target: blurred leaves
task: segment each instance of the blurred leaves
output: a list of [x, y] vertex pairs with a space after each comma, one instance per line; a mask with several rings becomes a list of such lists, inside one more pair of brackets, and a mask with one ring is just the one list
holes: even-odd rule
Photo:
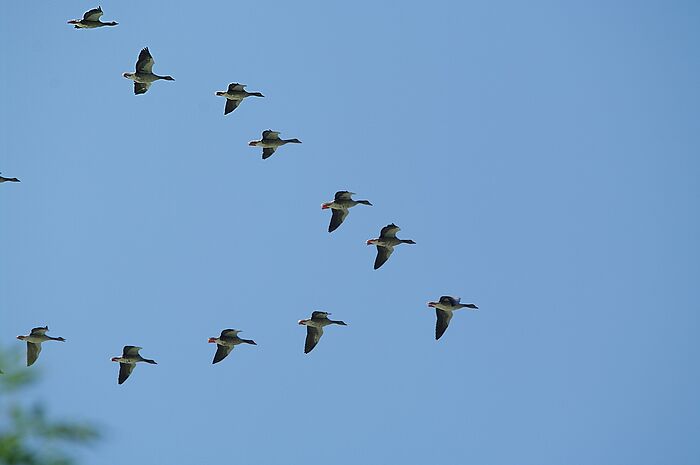
[[73, 421], [60, 421], [49, 418], [43, 406], [38, 402], [27, 404], [25, 395], [20, 402], [19, 396], [37, 380], [37, 370], [22, 367], [20, 353], [7, 354], [0, 351], [0, 426], [0, 465], [73, 465], [75, 461], [64, 451], [69, 445], [94, 443], [100, 436], [94, 426]]

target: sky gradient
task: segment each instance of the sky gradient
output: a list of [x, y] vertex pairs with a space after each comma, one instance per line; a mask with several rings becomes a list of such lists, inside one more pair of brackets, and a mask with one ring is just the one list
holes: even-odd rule
[[[47, 343], [34, 369], [44, 375], [32, 392], [55, 416], [96, 421], [106, 435], [100, 445], [75, 453], [89, 464], [135, 463], [181, 465], [228, 460], [253, 464], [468, 464], [693, 464], [700, 458], [700, 409], [698, 328], [700, 119], [700, 3], [688, 1], [512, 2], [268, 2], [243, 5], [226, 2], [102, 2], [103, 20], [121, 23], [113, 28], [77, 31], [65, 22], [98, 5], [79, 1], [48, 2], [40, 9], [24, 2], [0, 2], [0, 172], [22, 182], [0, 184], [0, 345], [22, 348], [15, 337], [45, 323], [68, 343]], [[175, 82], [155, 82], [146, 95], [134, 96], [132, 83], [122, 77], [146, 45], [155, 59], [154, 73], [174, 76]], [[364, 243], [393, 221], [416, 246], [401, 245], [379, 271], [371, 270], [376, 251]], [[434, 341], [435, 313], [425, 303], [444, 294], [460, 296], [481, 310], [457, 312], [442, 340]], [[346, 188], [375, 206], [357, 206], [337, 232], [327, 234], [330, 213], [319, 206]], [[311, 355], [303, 354], [305, 329], [296, 323], [320, 308], [349, 325], [329, 327]], [[239, 347], [223, 362], [212, 366], [214, 347], [206, 342], [225, 328], [236, 328], [259, 345]], [[127, 344], [137, 345], [159, 365], [138, 365], [125, 385], [117, 386], [118, 365], [109, 361]], [[268, 161], [246, 143], [270, 128], [304, 143], [282, 147]], [[245, 100], [231, 115], [223, 116], [224, 99], [213, 93], [239, 81], [266, 98]]]

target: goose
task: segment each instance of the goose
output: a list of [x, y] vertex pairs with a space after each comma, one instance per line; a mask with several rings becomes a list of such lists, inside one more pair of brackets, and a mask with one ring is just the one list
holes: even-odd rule
[[138, 351], [142, 349], [141, 347], [126, 345], [123, 349], [123, 355], [120, 357], [113, 357], [111, 361], [120, 363], [120, 367], [118, 379], [118, 384], [123, 384], [130, 375], [135, 367], [137, 362], [143, 362], [151, 364], [158, 364], [154, 360], [146, 359], [141, 356]]
[[273, 131], [268, 129], [262, 132], [261, 140], [249, 142], [249, 146], [263, 147], [262, 159], [267, 159], [274, 153], [277, 148], [288, 143], [296, 143], [300, 145], [301, 141], [297, 139], [280, 139], [278, 131]]
[[136, 65], [136, 73], [124, 72], [122, 76], [133, 81], [134, 81], [134, 94], [138, 95], [146, 93], [153, 82], [159, 80], [175, 81], [171, 76], [160, 76], [153, 73], [152, 69], [154, 62], [153, 58], [150, 53], [148, 47], [144, 47], [140, 53]]
[[228, 87], [227, 91], [217, 91], [214, 95], [226, 97], [226, 102], [224, 112], [224, 116], [234, 111], [246, 97], [254, 96], [257, 97], [265, 97], [261, 92], [249, 92], [245, 90], [246, 85], [238, 83], [231, 83]]
[[453, 315], [453, 312], [462, 308], [477, 309], [479, 308], [474, 304], [463, 304], [459, 301], [462, 299], [449, 296], [441, 296], [439, 300], [434, 302], [428, 302], [428, 307], [436, 308], [436, 315], [437, 317], [435, 333], [435, 339], [438, 340], [445, 332]]
[[337, 191], [334, 200], [330, 202], [323, 203], [321, 207], [323, 209], [332, 209], [332, 215], [328, 230], [329, 233], [337, 229], [343, 222], [349, 213], [349, 209], [359, 204], [371, 206], [373, 205], [367, 200], [354, 200], [350, 197], [356, 193], [354, 193], [347, 191]]
[[67, 24], [73, 24], [75, 28], [84, 29], [88, 29], [101, 27], [106, 26], [115, 26], [119, 24], [113, 21], [109, 22], [101, 22], [100, 19], [103, 14], [103, 12], [100, 6], [90, 10], [85, 13], [82, 19], [69, 20]]
[[1, 176], [0, 177], [0, 183], [9, 182], [20, 182], [20, 180], [16, 178], [8, 178]]
[[49, 329], [48, 326], [38, 327], [32, 329], [29, 335], [25, 336], [21, 335], [16, 338], [27, 342], [27, 365], [28, 367], [34, 364], [38, 357], [41, 351], [41, 343], [47, 341], [56, 341], [65, 342], [65, 339], [61, 337], [52, 337], [45, 334]]
[[323, 333], [323, 327], [333, 324], [348, 326], [345, 322], [341, 321], [331, 320], [327, 317], [331, 313], [320, 311], [313, 311], [310, 319], [303, 320], [299, 320], [297, 324], [307, 326], [307, 334], [305, 344], [304, 353], [307, 354], [312, 351], [319, 341]]
[[389, 258], [393, 251], [394, 247], [400, 244], [415, 244], [414, 240], [404, 240], [396, 238], [396, 233], [401, 230], [399, 227], [392, 223], [382, 228], [379, 238], [367, 240], [366, 245], [377, 245], [377, 255], [374, 264], [374, 268], [375, 270], [381, 267]]
[[217, 343], [217, 349], [212, 364], [216, 364], [228, 356], [229, 353], [233, 350], [235, 346], [244, 343], [254, 345], [258, 345], [254, 342], [256, 341], [239, 338], [237, 334], [242, 331], [234, 329], [224, 329], [218, 338], [212, 337], [208, 338], [208, 343]]

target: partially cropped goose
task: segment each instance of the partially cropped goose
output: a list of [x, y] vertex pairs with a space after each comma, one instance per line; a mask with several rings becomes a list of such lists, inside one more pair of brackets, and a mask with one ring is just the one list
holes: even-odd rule
[[138, 352], [143, 348], [134, 346], [124, 346], [122, 357], [113, 357], [111, 361], [120, 363], [120, 367], [118, 379], [118, 384], [123, 384], [130, 375], [138, 362], [143, 362], [151, 364], [158, 364], [153, 360], [143, 358]]
[[338, 228], [343, 222], [349, 213], [349, 209], [359, 204], [371, 206], [373, 205], [367, 200], [353, 200], [351, 197], [354, 193], [347, 191], [337, 191], [334, 200], [330, 202], [323, 203], [321, 209], [332, 209], [332, 215], [328, 230], [329, 233]]
[[88, 29], [101, 27], [106, 26], [115, 26], [119, 23], [113, 21], [109, 22], [101, 22], [100, 19], [103, 14], [102, 8], [98, 6], [98, 7], [90, 10], [85, 13], [82, 19], [69, 20], [67, 24], [73, 24], [75, 28]]
[[346, 326], [345, 322], [337, 320], [331, 320], [327, 317], [331, 313], [320, 311], [313, 311], [310, 319], [303, 320], [299, 320], [298, 324], [307, 326], [307, 334], [305, 344], [304, 353], [307, 354], [316, 346], [323, 334], [323, 327], [333, 324]]
[[435, 339], [438, 340], [445, 332], [453, 315], [453, 312], [462, 308], [477, 309], [479, 308], [474, 304], [461, 304], [461, 299], [449, 296], [441, 296], [438, 301], [428, 302], [428, 307], [432, 307], [436, 309], [436, 316], [437, 318], [435, 332]]
[[280, 146], [290, 143], [295, 143], [299, 144], [302, 142], [296, 138], [292, 139], [280, 139], [278, 131], [266, 130], [262, 132], [261, 140], [249, 142], [249, 146], [262, 147], [263, 151], [262, 158], [265, 159], [269, 158], [275, 151]]
[[209, 338], [208, 343], [217, 343], [217, 349], [212, 364], [216, 364], [225, 358], [233, 350], [235, 346], [243, 343], [247, 344], [256, 345], [255, 341], [240, 338], [238, 334], [242, 331], [234, 329], [224, 329], [218, 338], [212, 337]]
[[136, 73], [124, 72], [123, 77], [134, 81], [134, 94], [138, 95], [146, 93], [152, 83], [158, 80], [164, 80], [175, 81], [171, 76], [160, 76], [153, 73], [152, 69], [154, 62], [153, 58], [150, 53], [148, 47], [141, 49], [136, 65]]
[[16, 178], [8, 178], [1, 176], [0, 177], [0, 183], [9, 182], [20, 182], [20, 180]]
[[379, 238], [367, 240], [367, 245], [377, 245], [377, 255], [374, 264], [374, 268], [375, 270], [381, 267], [389, 258], [393, 252], [394, 247], [400, 244], [415, 244], [414, 240], [404, 240], [396, 238], [396, 233], [401, 230], [399, 227], [392, 223], [382, 228]]
[[238, 83], [231, 83], [228, 87], [227, 91], [217, 91], [214, 95], [226, 97], [226, 102], [224, 112], [224, 116], [235, 110], [245, 98], [253, 96], [258, 97], [265, 97], [261, 92], [249, 92], [245, 90], [245, 85]]
[[65, 339], [61, 337], [52, 337], [45, 334], [49, 329], [47, 325], [43, 327], [37, 327], [32, 329], [29, 335], [25, 336], [21, 335], [16, 338], [27, 342], [27, 366], [33, 365], [38, 358], [41, 351], [41, 343], [48, 341], [56, 341], [65, 342]]

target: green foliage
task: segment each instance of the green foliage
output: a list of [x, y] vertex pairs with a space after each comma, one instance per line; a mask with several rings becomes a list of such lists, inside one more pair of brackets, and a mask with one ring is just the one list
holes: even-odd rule
[[19, 397], [36, 379], [36, 368], [21, 367], [20, 357], [18, 353], [8, 355], [0, 351], [0, 425], [0, 465], [71, 465], [75, 462], [65, 451], [67, 445], [92, 443], [99, 438], [98, 432], [93, 426], [72, 421], [57, 421], [48, 417], [42, 405], [37, 402], [28, 405], [25, 398], [21, 403]]

